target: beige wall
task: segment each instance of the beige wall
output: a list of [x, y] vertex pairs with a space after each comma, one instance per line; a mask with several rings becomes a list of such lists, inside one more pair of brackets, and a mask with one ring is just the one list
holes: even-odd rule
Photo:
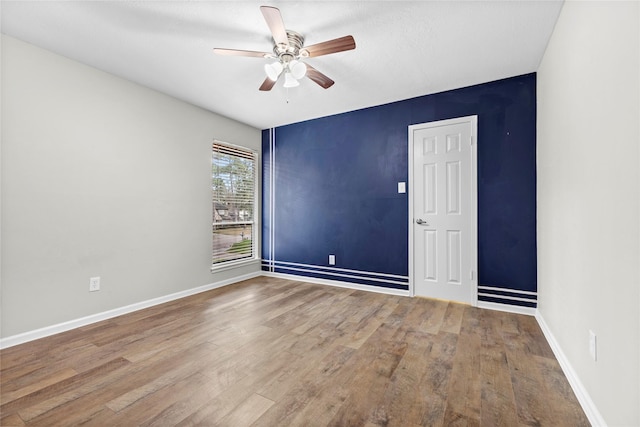
[[[261, 141], [260, 131], [9, 37], [2, 36], [2, 319], [1, 337], [6, 337], [201, 286], [260, 269], [258, 265], [211, 275], [211, 230], [210, 151], [213, 138], [259, 150]], [[101, 276], [101, 292], [88, 293], [90, 276]]]
[[[611, 426], [640, 425], [640, 362], [640, 207], [640, 3], [636, 1], [618, 2], [567, 1], [564, 6], [538, 73], [538, 135], [537, 144], [538, 190], [538, 277], [539, 311], [604, 420]], [[598, 360], [593, 362], [589, 354], [588, 335], [590, 329], [598, 335]]]

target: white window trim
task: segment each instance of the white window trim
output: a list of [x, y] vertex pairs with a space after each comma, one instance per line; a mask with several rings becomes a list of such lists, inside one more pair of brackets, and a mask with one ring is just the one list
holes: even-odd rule
[[[216, 143], [226, 145], [253, 153], [255, 157], [254, 198], [254, 212], [253, 225], [254, 229], [252, 234], [256, 236], [252, 239], [252, 257], [243, 258], [234, 260], [219, 262], [221, 263], [211, 264], [210, 272], [215, 273], [237, 268], [254, 265], [252, 264], [260, 265], [261, 261], [261, 241], [260, 237], [261, 231], [261, 210], [260, 199], [261, 177], [261, 156], [259, 151], [248, 147], [230, 143], [219, 139], [213, 139], [212, 145]], [[213, 204], [211, 204], [211, 218], [213, 218]]]
[[262, 260], [257, 257], [255, 258], [246, 258], [237, 260], [233, 260], [220, 263], [212, 265], [210, 269], [211, 273], [215, 273], [247, 266], [251, 266], [254, 265], [259, 266]]

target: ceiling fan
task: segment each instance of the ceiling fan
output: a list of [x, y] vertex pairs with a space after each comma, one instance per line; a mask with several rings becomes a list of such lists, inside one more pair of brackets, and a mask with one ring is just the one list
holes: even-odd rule
[[309, 46], [304, 46], [304, 36], [294, 31], [286, 29], [279, 8], [267, 6], [261, 6], [260, 9], [271, 32], [274, 43], [273, 52], [264, 52], [219, 48], [214, 48], [214, 52], [221, 55], [234, 56], [256, 57], [277, 60], [264, 66], [267, 77], [258, 90], [265, 91], [271, 90], [279, 78], [284, 74], [284, 88], [299, 86], [298, 80], [305, 76], [325, 89], [331, 87], [335, 82], [327, 76], [303, 61], [303, 59], [314, 57], [355, 49], [356, 45], [354, 39], [351, 35], [338, 38]]

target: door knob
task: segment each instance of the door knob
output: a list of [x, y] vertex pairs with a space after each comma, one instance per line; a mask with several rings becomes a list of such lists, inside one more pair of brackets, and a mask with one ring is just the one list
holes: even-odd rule
[[417, 218], [415, 222], [420, 225], [422, 225], [429, 226], [428, 222], [423, 220], [419, 218], [418, 220]]

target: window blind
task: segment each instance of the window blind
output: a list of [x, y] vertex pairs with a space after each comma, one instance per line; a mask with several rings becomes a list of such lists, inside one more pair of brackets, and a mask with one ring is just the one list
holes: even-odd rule
[[256, 154], [250, 150], [214, 141], [212, 153], [212, 184], [213, 218], [213, 248], [212, 265], [218, 265], [223, 263], [246, 258], [254, 258], [255, 237], [256, 233], [254, 219], [256, 196]]

